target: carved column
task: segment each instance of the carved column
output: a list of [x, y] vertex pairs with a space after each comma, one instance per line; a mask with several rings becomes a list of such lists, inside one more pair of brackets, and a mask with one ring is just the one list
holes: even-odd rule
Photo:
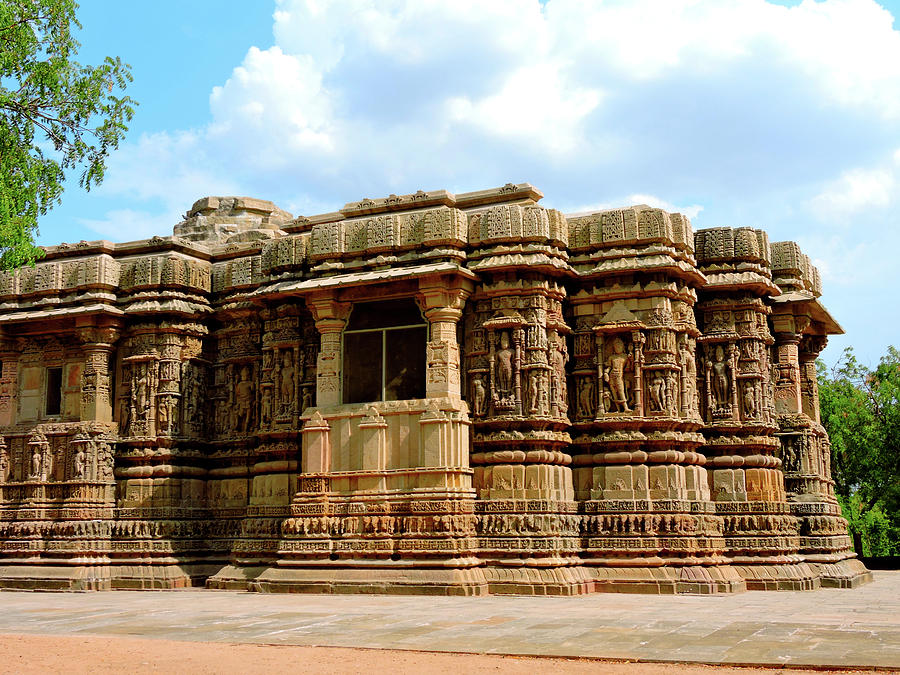
[[108, 319], [94, 320], [89, 318], [78, 323], [78, 336], [82, 344], [85, 364], [82, 374], [81, 421], [113, 422], [112, 402], [110, 396], [110, 361], [115, 342], [120, 338], [121, 322]]
[[16, 422], [16, 403], [18, 384], [19, 357], [21, 349], [21, 341], [7, 336], [0, 329], [0, 426], [10, 426]]
[[799, 361], [801, 404], [802, 412], [819, 425], [821, 422], [820, 405], [816, 364], [816, 359], [827, 344], [827, 336], [805, 335], [801, 341], [799, 348]]
[[[582, 555], [598, 587], [611, 590], [632, 589], [656, 592], [726, 592], [742, 590], [744, 585], [723, 555], [725, 543], [710, 495], [698, 411], [698, 335], [694, 306], [705, 277], [697, 270], [690, 222], [683, 216], [645, 207], [632, 207], [570, 218], [571, 261], [580, 276], [569, 300], [575, 331], [575, 377], [596, 378], [597, 402], [595, 415], [577, 415], [571, 432], [575, 490], [582, 516]], [[721, 347], [721, 372], [728, 370], [728, 348]], [[723, 400], [723, 411], [732, 416], [731, 396]]]
[[772, 325], [776, 340], [772, 371], [780, 448], [788, 500], [793, 514], [799, 518], [799, 552], [817, 573], [823, 586], [851, 587], [870, 579], [871, 575], [853, 553], [846, 521], [834, 496], [830, 470], [830, 445], [827, 433], [821, 424], [814, 358], [824, 348], [826, 335], [844, 332], [818, 300], [821, 291], [818, 272], [794, 242], [773, 243], [773, 275], [784, 294], [772, 299]]
[[472, 290], [472, 282], [466, 279], [456, 279], [452, 280], [432, 279], [420, 281], [417, 300], [429, 324], [430, 337], [427, 346], [426, 398], [443, 397], [459, 398], [461, 394], [460, 361], [459, 346], [457, 342], [457, 326], [462, 314], [462, 309]]
[[[569, 401], [567, 381], [568, 348], [566, 337], [571, 331], [562, 315], [566, 292], [563, 281], [572, 274], [567, 262], [565, 218], [560, 213], [532, 206], [498, 206], [470, 216], [470, 240], [478, 246], [470, 255], [470, 269], [476, 269], [482, 278], [466, 308], [466, 364], [474, 426], [472, 463], [476, 490], [480, 556], [487, 564], [485, 572], [492, 591], [536, 594], [585, 592], [591, 585], [576, 553], [578, 544], [578, 520], [572, 487], [569, 426]], [[516, 255], [508, 255], [511, 242], [528, 251], [530, 264], [524, 266]]]
[[317, 382], [316, 399], [318, 407], [328, 407], [341, 404], [341, 381], [342, 377], [341, 360], [341, 335], [346, 323], [352, 304], [338, 302], [332, 293], [324, 293], [307, 297], [307, 305], [312, 313], [316, 327], [320, 335], [321, 344], [317, 360]]

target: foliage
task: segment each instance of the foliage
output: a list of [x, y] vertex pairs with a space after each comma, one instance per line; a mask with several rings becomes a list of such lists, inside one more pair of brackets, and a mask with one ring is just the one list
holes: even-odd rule
[[829, 372], [822, 362], [817, 363], [822, 420], [832, 442], [832, 471], [844, 515], [848, 518], [858, 551], [862, 555], [900, 555], [900, 351], [890, 346], [876, 368], [871, 370], [858, 362], [851, 348], [847, 348], [834, 368]]
[[83, 66], [74, 60], [80, 46], [72, 32], [81, 26], [75, 15], [78, 4], [73, 0], [0, 0], [0, 268], [9, 269], [33, 261], [43, 253], [32, 241], [37, 232], [38, 218], [60, 202], [67, 170], [81, 168], [79, 185], [87, 190], [103, 181], [106, 158], [124, 136], [133, 114], [134, 101], [129, 96], [116, 96], [131, 80], [130, 67], [118, 58], [107, 57], [100, 66]]

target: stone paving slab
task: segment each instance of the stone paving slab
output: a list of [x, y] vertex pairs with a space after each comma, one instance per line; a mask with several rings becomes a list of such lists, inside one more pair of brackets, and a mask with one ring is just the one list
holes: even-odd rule
[[204, 590], [68, 593], [0, 592], [0, 633], [127, 636], [190, 641], [347, 647], [602, 658], [732, 664], [900, 668], [900, 571], [875, 572], [875, 582], [854, 590], [826, 589], [804, 592], [751, 592], [730, 596], [666, 596], [600, 594], [578, 597], [489, 596], [484, 598], [350, 595], [276, 595]]

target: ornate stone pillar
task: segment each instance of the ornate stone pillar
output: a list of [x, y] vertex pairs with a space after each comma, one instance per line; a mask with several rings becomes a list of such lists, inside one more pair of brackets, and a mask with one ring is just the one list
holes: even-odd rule
[[802, 412], [817, 424], [821, 423], [820, 405], [816, 364], [816, 359], [827, 344], [827, 336], [806, 335], [802, 338], [799, 348], [799, 363], [801, 406]]
[[779, 314], [772, 317], [775, 331], [774, 385], [775, 407], [776, 413], [781, 415], [799, 414], [802, 410], [800, 376], [799, 345], [802, 331], [802, 327], [797, 326], [794, 317]]
[[772, 299], [772, 324], [776, 342], [772, 376], [782, 463], [787, 497], [792, 513], [799, 518], [799, 552], [817, 573], [823, 586], [852, 587], [871, 579], [871, 574], [853, 554], [846, 521], [834, 495], [830, 469], [830, 445], [827, 433], [820, 421], [818, 391], [814, 361], [825, 344], [826, 335], [844, 332], [818, 300], [821, 293], [818, 272], [794, 242], [773, 243], [773, 275], [783, 294]]
[[317, 383], [316, 398], [317, 406], [324, 408], [341, 404], [341, 386], [342, 370], [341, 335], [352, 307], [351, 303], [338, 302], [330, 291], [325, 293], [308, 296], [306, 301], [315, 321], [316, 327], [320, 335], [321, 344], [317, 360]]
[[[750, 589], [809, 589], [819, 585], [814, 571], [799, 557], [798, 521], [792, 516], [786, 499], [778, 447], [769, 354], [774, 341], [768, 327], [769, 299], [781, 292], [772, 280], [770, 245], [765, 231], [750, 229], [720, 227], [698, 232], [695, 239], [700, 270], [707, 276], [707, 285], [699, 290], [698, 322], [704, 334], [698, 339], [702, 345], [705, 447], [712, 497], [723, 522], [727, 555]], [[793, 394], [786, 388], [781, 390], [782, 401], [793, 401]]]
[[90, 317], [78, 322], [78, 336], [84, 350], [85, 364], [82, 374], [81, 421], [113, 422], [112, 402], [110, 395], [110, 367], [111, 355], [121, 330], [121, 322], [113, 319], [95, 319]]
[[22, 341], [5, 335], [0, 329], [0, 426], [12, 426], [16, 421], [17, 405], [19, 358], [21, 351]]
[[426, 379], [426, 398], [446, 397], [459, 398], [461, 394], [460, 361], [459, 346], [457, 342], [457, 327], [462, 314], [462, 309], [473, 288], [472, 282], [467, 279], [428, 279], [419, 281], [419, 290], [417, 300], [429, 324], [430, 337], [427, 344]]
[[[698, 331], [694, 310], [698, 290], [706, 282], [696, 265], [691, 224], [684, 216], [645, 207], [632, 207], [570, 218], [571, 261], [579, 275], [577, 289], [570, 297], [576, 356], [573, 373], [585, 391], [597, 390], [596, 408], [592, 398], [581, 405], [571, 432], [576, 496], [582, 516], [582, 555], [598, 589], [656, 592], [730, 592], [744, 590], [744, 584], [723, 555], [725, 543], [709, 490], [698, 407]], [[722, 414], [733, 415], [732, 397], [723, 397]], [[721, 368], [727, 370], [730, 351], [722, 347]]]

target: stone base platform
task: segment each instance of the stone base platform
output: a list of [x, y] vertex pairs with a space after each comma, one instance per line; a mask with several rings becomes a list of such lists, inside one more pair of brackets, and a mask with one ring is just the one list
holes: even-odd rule
[[0, 589], [55, 591], [80, 591], [109, 590], [113, 589], [111, 570], [109, 564], [87, 565], [59, 565], [22, 564], [0, 566]]
[[593, 581], [587, 569], [580, 566], [534, 567], [520, 567], [493, 565], [483, 568], [490, 593], [501, 595], [526, 595], [541, 596], [545, 595], [560, 596], [582, 595], [593, 591]]
[[386, 594], [460, 596], [482, 596], [490, 593], [483, 569], [479, 567], [461, 568], [415, 568], [395, 566], [351, 567], [324, 566], [320, 567], [284, 567], [250, 568], [229, 566], [207, 580], [206, 587], [214, 589], [243, 590], [266, 593]]
[[822, 587], [839, 588], [854, 588], [873, 581], [872, 572], [867, 569], [861, 561], [855, 558], [851, 558], [831, 563], [809, 563], [820, 579]]
[[818, 589], [821, 584], [820, 579], [816, 572], [809, 564], [802, 562], [795, 563], [767, 564], [745, 564], [735, 563], [733, 566], [736, 572], [744, 579], [748, 590], [759, 590], [798, 591]]
[[723, 594], [745, 592], [747, 588], [742, 578], [729, 566], [706, 566], [695, 565], [679, 567], [622, 567], [594, 566], [588, 568], [595, 592], [659, 594]]

